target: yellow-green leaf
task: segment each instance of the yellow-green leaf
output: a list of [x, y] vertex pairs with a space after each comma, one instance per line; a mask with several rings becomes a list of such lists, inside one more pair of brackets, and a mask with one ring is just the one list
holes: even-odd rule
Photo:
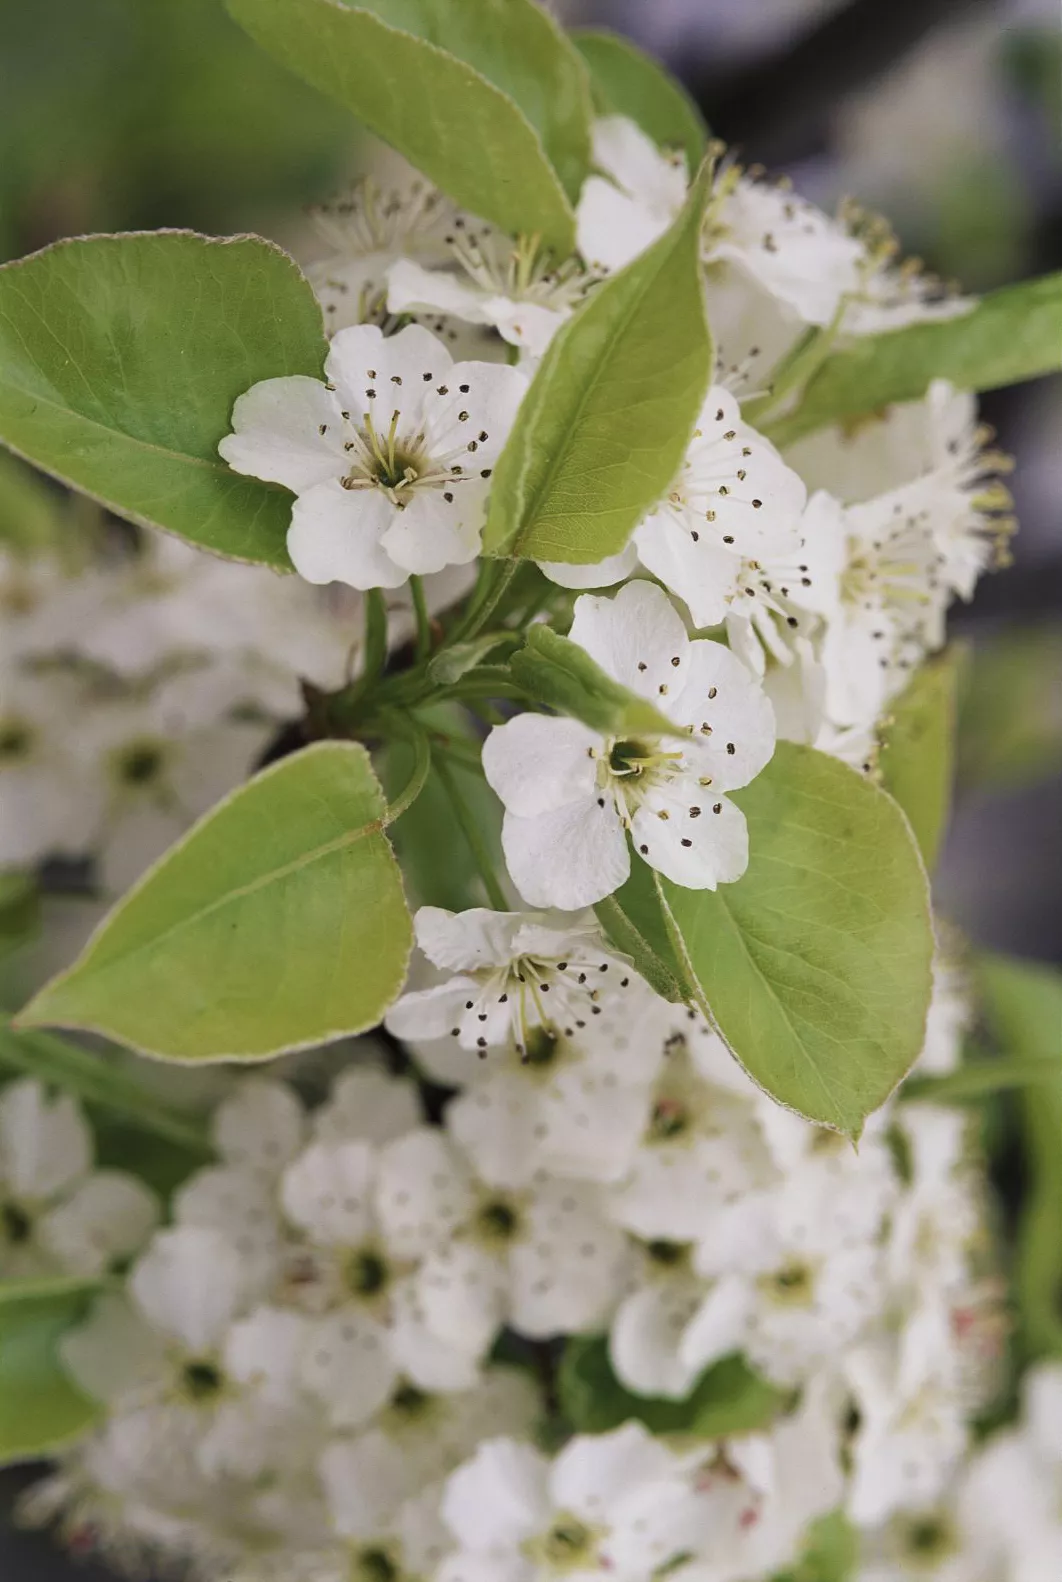
[[957, 693], [962, 654], [952, 650], [924, 664], [890, 708], [888, 722], [882, 734], [880, 764], [884, 786], [906, 812], [928, 870], [933, 870], [946, 829], [954, 782]]

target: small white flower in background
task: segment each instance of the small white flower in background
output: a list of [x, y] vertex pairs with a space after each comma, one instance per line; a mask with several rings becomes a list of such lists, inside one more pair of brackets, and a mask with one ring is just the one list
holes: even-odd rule
[[134, 1176], [114, 1170], [94, 1170], [92, 1134], [75, 1100], [68, 1096], [49, 1098], [41, 1083], [26, 1078], [10, 1083], [0, 1093], [0, 1280], [32, 1279], [58, 1273], [89, 1277], [103, 1274], [144, 1244], [157, 1222], [160, 1209], [152, 1192]]
[[621, 995], [603, 1003], [602, 1013], [571, 1038], [536, 1029], [521, 1054], [513, 1046], [475, 1060], [452, 1038], [415, 1046], [415, 1056], [427, 1072], [442, 1082], [462, 1084], [465, 1090], [447, 1106], [446, 1124], [484, 1181], [501, 1188], [523, 1189], [541, 1173], [585, 1181], [617, 1181], [629, 1169], [650, 1108], [650, 1088], [662, 1062], [670, 1009], [636, 979]]
[[967, 1284], [970, 1252], [984, 1219], [970, 1162], [969, 1119], [962, 1111], [931, 1104], [911, 1103], [902, 1106], [895, 1123], [907, 1150], [910, 1179], [896, 1205], [891, 1219], [888, 1246], [891, 1281], [913, 1300], [933, 1294], [942, 1298]]
[[536, 1339], [604, 1328], [619, 1292], [626, 1265], [626, 1242], [621, 1232], [605, 1220], [597, 1194], [583, 1183], [541, 1179], [521, 1191], [498, 1190], [479, 1182], [450, 1139], [437, 1129], [421, 1129], [384, 1147], [380, 1160], [377, 1207], [391, 1246], [419, 1265], [413, 1277], [418, 1307], [430, 1331], [448, 1344], [483, 1356], [504, 1323]]
[[954, 1070], [961, 1061], [963, 1038], [974, 1018], [968, 977], [963, 968], [945, 954], [938, 954], [933, 965], [933, 988], [927, 1020], [924, 1046], [915, 1069], [920, 1074], [942, 1075]]
[[455, 1036], [463, 1050], [482, 1050], [511, 1042], [519, 1055], [527, 1051], [536, 1032], [572, 1038], [632, 986], [643, 987], [630, 965], [605, 946], [596, 918], [559, 913], [505, 913], [476, 908], [456, 914], [434, 907], [422, 907], [415, 916], [418, 947], [434, 966], [458, 974], [435, 986], [405, 994], [386, 1016], [386, 1027], [399, 1038], [418, 1040]]
[[225, 1163], [270, 1183], [275, 1182], [285, 1167], [298, 1153], [305, 1139], [306, 1124], [303, 1108], [296, 1093], [286, 1083], [253, 1076], [244, 1082], [215, 1109], [212, 1119], [212, 1134], [218, 1152]]
[[592, 129], [592, 161], [600, 174], [591, 174], [584, 183], [577, 208], [577, 239], [580, 252], [590, 268], [609, 272], [621, 268], [654, 242], [674, 221], [685, 200], [688, 179], [685, 157], [679, 152], [662, 152], [633, 121], [619, 115], [595, 120]]
[[379, 1145], [387, 1143], [420, 1125], [423, 1118], [416, 1086], [409, 1078], [392, 1076], [372, 1065], [349, 1068], [340, 1073], [332, 1084], [328, 1100], [311, 1114], [311, 1127], [315, 1140], [327, 1143], [367, 1140]]
[[360, 589], [399, 587], [408, 577], [471, 561], [478, 552], [492, 473], [527, 384], [516, 368], [477, 362], [454, 362], [444, 344], [415, 324], [386, 339], [376, 326], [361, 325], [343, 330], [333, 340], [325, 366], [326, 382], [299, 376], [263, 381], [239, 398], [233, 412], [233, 433], [220, 442], [219, 452], [236, 471], [283, 484], [296, 495], [287, 547], [298, 572], [311, 583], [338, 581]]
[[315, 228], [330, 251], [325, 257], [307, 266], [306, 272], [324, 312], [328, 334], [373, 318], [385, 303], [388, 271], [397, 260], [410, 257], [441, 264], [448, 254], [443, 238], [456, 218], [451, 201], [408, 166], [392, 184], [382, 185], [370, 176], [358, 183], [346, 198], [311, 208], [310, 213]]
[[960, 1524], [975, 1552], [995, 1557], [998, 1574], [1023, 1582], [1056, 1577], [1062, 1562], [1062, 1364], [1048, 1361], [1033, 1366], [1022, 1381], [1022, 1421], [990, 1440], [967, 1473], [957, 1501]]
[[705, 1523], [702, 1505], [685, 1475], [683, 1462], [637, 1423], [629, 1423], [607, 1435], [575, 1437], [552, 1461], [530, 1446], [502, 1438], [483, 1443], [474, 1457], [449, 1478], [443, 1495], [442, 1514], [460, 1549], [440, 1566], [434, 1582], [544, 1582], [563, 1576], [581, 1582], [604, 1576], [615, 1582], [645, 1582], [679, 1557], [696, 1551]]
[[74, 726], [79, 692], [69, 676], [59, 673], [29, 674], [12, 666], [4, 671], [0, 719], [0, 867], [26, 866], [48, 856], [83, 854], [98, 828], [104, 793]]
[[419, 1388], [430, 1392], [470, 1389], [479, 1375], [472, 1349], [445, 1343], [428, 1327], [403, 1243], [393, 1244], [376, 1202], [380, 1152], [364, 1141], [333, 1144], [314, 1142], [287, 1168], [282, 1181], [282, 1200], [287, 1217], [304, 1236], [304, 1245], [295, 1252], [288, 1294], [314, 1316], [302, 1364], [303, 1383], [327, 1406], [332, 1422], [339, 1427], [358, 1427], [384, 1405], [402, 1375]]
[[454, 1545], [440, 1514], [441, 1486], [424, 1486], [397, 1446], [377, 1431], [354, 1441], [332, 1443], [319, 1460], [332, 1528], [346, 1544], [346, 1566], [337, 1572], [338, 1582], [353, 1578], [395, 1580], [433, 1576], [436, 1566]]
[[559, 264], [531, 238], [513, 239], [488, 226], [457, 216], [446, 237], [450, 255], [445, 268], [428, 268], [412, 259], [402, 258], [390, 267], [387, 278], [387, 306], [394, 315], [436, 311], [467, 322], [495, 328], [507, 343], [521, 348], [531, 359], [541, 358], [556, 332], [585, 295], [589, 278], [574, 259]]
[[718, 642], [689, 640], [681, 619], [659, 587], [635, 581], [612, 599], [584, 595], [577, 600], [570, 635], [614, 680], [651, 701], [675, 726], [674, 735], [611, 739], [574, 720], [525, 713], [492, 731], [483, 749], [484, 773], [506, 807], [502, 843], [512, 879], [528, 903], [576, 910], [602, 899], [625, 882], [631, 870], [627, 831], [639, 855], [674, 882], [688, 888], [711, 888], [740, 878], [749, 861], [745, 817], [724, 793], [749, 783], [774, 753], [775, 729], [770, 703], [745, 667]]

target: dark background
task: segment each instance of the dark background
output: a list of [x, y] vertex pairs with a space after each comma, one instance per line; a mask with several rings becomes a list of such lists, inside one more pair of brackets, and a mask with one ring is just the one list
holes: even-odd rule
[[[829, 208], [848, 193], [889, 214], [905, 246], [942, 274], [976, 291], [1062, 266], [1062, 42], [1054, 4], [977, 0], [574, 0], [556, 7], [567, 19], [624, 30], [665, 59], [697, 97], [714, 134], [739, 145], [741, 156], [791, 173], [798, 188]], [[307, 244], [300, 206], [328, 196], [358, 164], [359, 140], [355, 123], [260, 53], [210, 0], [0, 0], [0, 258], [13, 258], [67, 234], [183, 224], [218, 234], [253, 228], [299, 249]], [[955, 611], [953, 631], [972, 642], [973, 660], [964, 719], [959, 802], [937, 883], [938, 906], [980, 944], [1062, 962], [1062, 378], [987, 395], [982, 410], [1018, 463], [1013, 483], [1021, 529], [1013, 567], [983, 582], [973, 606]], [[104, 1582], [103, 1572], [67, 1561], [45, 1537], [15, 1533], [0, 1520], [1, 1582]], [[27, 1479], [12, 1472], [0, 1480], [0, 1497]]]

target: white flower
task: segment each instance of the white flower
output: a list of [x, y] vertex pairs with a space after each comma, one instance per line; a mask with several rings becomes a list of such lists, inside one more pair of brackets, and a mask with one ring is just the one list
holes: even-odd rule
[[424, 574], [473, 560], [478, 551], [491, 475], [527, 384], [514, 368], [475, 362], [454, 363], [446, 347], [425, 329], [412, 324], [388, 339], [375, 326], [361, 325], [342, 330], [333, 340], [325, 366], [327, 383], [299, 376], [263, 381], [239, 398], [233, 411], [233, 431], [218, 447], [234, 470], [283, 484], [296, 494], [287, 547], [298, 572], [310, 582], [340, 581], [356, 588], [397, 587], [412, 573]]
[[553, 913], [502, 913], [476, 908], [457, 914], [425, 906], [415, 916], [418, 947], [435, 966], [458, 974], [433, 987], [405, 994], [387, 1016], [386, 1025], [397, 1037], [416, 1040], [456, 1036], [462, 1050], [482, 1050], [511, 1041], [518, 1054], [524, 1054], [538, 1029], [553, 1038], [563, 1034], [571, 1038], [604, 1010], [601, 1002], [621, 998], [621, 991], [642, 982], [627, 964], [606, 947], [595, 918]]
[[504, 1323], [536, 1338], [603, 1328], [619, 1291], [626, 1255], [625, 1237], [604, 1219], [596, 1193], [581, 1183], [539, 1179], [521, 1191], [502, 1190], [480, 1183], [444, 1132], [424, 1128], [388, 1145], [381, 1151], [377, 1207], [391, 1247], [419, 1265], [413, 1277], [417, 1306], [430, 1330], [446, 1343], [483, 1356]]
[[440, 1516], [441, 1487], [424, 1487], [398, 1447], [384, 1435], [376, 1431], [354, 1441], [333, 1443], [321, 1456], [320, 1469], [333, 1530], [345, 1541], [347, 1563], [336, 1572], [337, 1582], [347, 1582], [347, 1578], [385, 1579], [389, 1582], [432, 1576], [438, 1564], [454, 1543]]
[[58, 1272], [89, 1277], [104, 1273], [143, 1244], [155, 1226], [159, 1211], [154, 1195], [136, 1177], [115, 1170], [92, 1170], [92, 1135], [75, 1100], [66, 1095], [50, 1099], [40, 1083], [27, 1078], [9, 1084], [0, 1095], [0, 1280], [37, 1278]]
[[314, 1317], [302, 1364], [302, 1375], [307, 1388], [322, 1400], [336, 1426], [359, 1426], [387, 1401], [401, 1375], [427, 1391], [467, 1389], [477, 1380], [477, 1368], [469, 1347], [444, 1344], [428, 1327], [411, 1277], [413, 1266], [401, 1245], [393, 1245], [376, 1205], [378, 1153], [369, 1143], [355, 1142], [333, 1144], [314, 1142], [287, 1168], [281, 1186], [286, 1215], [305, 1237], [306, 1245], [297, 1264], [291, 1292]]
[[373, 1065], [349, 1067], [338, 1075], [332, 1085], [328, 1101], [313, 1113], [312, 1130], [316, 1140], [327, 1143], [363, 1140], [382, 1145], [417, 1127], [423, 1120], [415, 1083], [405, 1077], [394, 1077]]
[[79, 732], [71, 728], [79, 697], [70, 677], [63, 673], [29, 674], [12, 666], [5, 668], [0, 713], [0, 802], [4, 811], [0, 823], [0, 867], [26, 866], [51, 855], [80, 855], [86, 853], [97, 829], [104, 798]]
[[631, 119], [612, 115], [594, 122], [592, 129], [592, 162], [605, 175], [590, 175], [583, 185], [577, 209], [577, 238], [580, 253], [591, 268], [606, 271], [618, 270], [656, 240], [675, 219], [686, 197], [687, 171], [684, 156], [678, 152], [662, 152]]
[[533, 1447], [505, 1439], [489, 1440], [448, 1480], [442, 1504], [443, 1517], [460, 1546], [458, 1553], [442, 1563], [435, 1582], [546, 1582], [562, 1576], [580, 1582], [607, 1576], [615, 1582], [642, 1582], [696, 1546], [703, 1522], [700, 1504], [685, 1477], [682, 1463], [638, 1423], [629, 1423], [607, 1435], [575, 1437], [551, 1463]]
[[493, 730], [483, 749], [483, 772], [506, 806], [502, 844], [515, 885], [530, 904], [577, 909], [604, 898], [625, 881], [630, 871], [627, 830], [639, 855], [674, 882], [689, 888], [708, 888], [740, 878], [748, 862], [745, 818], [724, 794], [749, 782], [770, 761], [775, 739], [773, 715], [767, 699], [743, 665], [718, 643], [689, 640], [680, 618], [660, 588], [639, 582], [627, 585], [613, 600], [585, 595], [577, 600], [570, 636], [615, 680], [654, 703], [675, 725], [675, 735], [609, 739], [575, 720], [525, 714]]
[[574, 259], [559, 264], [531, 238], [511, 239], [493, 228], [457, 217], [446, 238], [450, 252], [448, 267], [431, 269], [405, 257], [390, 266], [387, 278], [387, 306], [394, 315], [434, 310], [472, 324], [491, 325], [509, 344], [520, 347], [533, 359], [541, 358], [557, 329], [564, 323], [585, 292], [588, 278]]
[[604, 1004], [601, 1015], [571, 1037], [535, 1030], [521, 1055], [512, 1046], [481, 1061], [471, 1061], [456, 1039], [417, 1047], [418, 1060], [441, 1081], [468, 1083], [467, 1089], [448, 1106], [447, 1127], [473, 1162], [478, 1176], [495, 1187], [519, 1189], [529, 1186], [538, 1173], [598, 1182], [618, 1180], [627, 1171], [645, 1125], [650, 1103], [649, 1091], [662, 1059], [670, 1008], [634, 979], [628, 991]]
[[942, 1297], [968, 1284], [970, 1251], [981, 1225], [980, 1205], [968, 1159], [969, 1118], [961, 1111], [921, 1102], [902, 1105], [895, 1123], [907, 1148], [910, 1180], [893, 1209], [888, 1244], [890, 1278], [898, 1290], [924, 1296], [931, 1292]]
[[212, 1134], [218, 1152], [227, 1164], [259, 1178], [267, 1184], [275, 1181], [303, 1144], [305, 1129], [304, 1113], [296, 1092], [285, 1083], [253, 1076], [243, 1082], [212, 1114]]
[[955, 1069], [961, 1060], [963, 1038], [973, 1017], [968, 983], [964, 969], [944, 955], [938, 954], [933, 963], [933, 990], [927, 1020], [924, 1045], [917, 1064], [919, 1074], [943, 1075]]
[[324, 311], [327, 331], [331, 336], [343, 328], [369, 320], [378, 313], [386, 297], [388, 269], [401, 257], [414, 257], [441, 262], [446, 255], [443, 237], [455, 221], [454, 208], [446, 198], [408, 166], [391, 185], [382, 186], [370, 176], [357, 184], [347, 198], [317, 207], [310, 212], [316, 228], [330, 250], [327, 256], [309, 265], [306, 271]]

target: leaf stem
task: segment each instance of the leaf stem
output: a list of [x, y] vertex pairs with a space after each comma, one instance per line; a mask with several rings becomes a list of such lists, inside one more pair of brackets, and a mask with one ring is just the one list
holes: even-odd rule
[[495, 871], [491, 857], [479, 827], [462, 797], [444, 753], [440, 753], [435, 760], [436, 773], [451, 805], [482, 880], [492, 907], [499, 911], [509, 911], [509, 903]]
[[414, 574], [410, 575], [410, 588], [416, 623], [415, 658], [418, 663], [426, 659], [431, 650], [432, 644], [431, 620], [428, 608], [422, 580], [419, 575]]
[[407, 783], [397, 798], [388, 804], [385, 822], [388, 826], [399, 819], [412, 805], [422, 792], [432, 765], [431, 745], [427, 733], [417, 724], [410, 721], [408, 727], [402, 732], [412, 744], [414, 752], [414, 763]]

